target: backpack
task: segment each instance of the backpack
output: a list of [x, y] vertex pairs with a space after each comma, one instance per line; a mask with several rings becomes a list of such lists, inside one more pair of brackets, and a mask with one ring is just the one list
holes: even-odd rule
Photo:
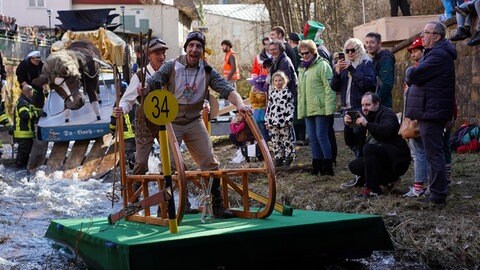
[[450, 139], [450, 145], [451, 149], [458, 153], [475, 152], [480, 150], [480, 127], [476, 124], [464, 124], [457, 130], [454, 133]]

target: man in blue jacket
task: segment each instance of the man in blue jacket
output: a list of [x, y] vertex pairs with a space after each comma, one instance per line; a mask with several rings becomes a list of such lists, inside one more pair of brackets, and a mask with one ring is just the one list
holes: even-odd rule
[[406, 111], [406, 117], [419, 120], [420, 135], [425, 148], [426, 159], [431, 170], [430, 194], [423, 202], [436, 205], [445, 205], [448, 192], [448, 187], [446, 173], [444, 150], [444, 143], [442, 138], [446, 123], [452, 119], [455, 105], [455, 70], [454, 61], [457, 57], [456, 49], [451, 42], [445, 39], [446, 31], [446, 26], [439, 22], [432, 21], [426, 24], [422, 33], [422, 39], [425, 50], [423, 59], [418, 66], [407, 68], [406, 77], [406, 82], [409, 87], [408, 96], [409, 105]]

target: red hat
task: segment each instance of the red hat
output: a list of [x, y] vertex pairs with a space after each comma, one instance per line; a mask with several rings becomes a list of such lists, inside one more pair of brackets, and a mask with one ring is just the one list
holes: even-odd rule
[[421, 48], [423, 49], [424, 47], [422, 42], [422, 38], [418, 37], [420, 38], [416, 38], [413, 42], [407, 49], [410, 53], [413, 49], [417, 48]]

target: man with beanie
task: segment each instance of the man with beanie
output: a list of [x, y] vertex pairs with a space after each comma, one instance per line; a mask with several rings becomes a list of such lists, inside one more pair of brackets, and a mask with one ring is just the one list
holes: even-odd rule
[[[188, 33], [184, 47], [186, 54], [168, 61], [155, 73], [147, 80], [148, 88], [139, 90], [144, 94], [148, 94], [148, 92], [162, 87], [167, 89], [173, 93], [177, 99], [179, 106], [177, 117], [172, 123], [178, 143], [184, 141], [193, 159], [199, 166], [201, 170], [218, 170], [219, 162], [213, 151], [213, 146], [209, 135], [201, 116], [204, 106], [204, 101], [209, 95], [208, 87], [220, 94], [220, 98], [226, 98], [237, 107], [238, 111], [245, 112], [249, 110], [244, 104], [241, 97], [229, 83], [214, 69], [204, 61], [205, 48], [206, 42], [204, 34], [198, 31]], [[220, 179], [215, 178], [211, 189], [212, 195], [213, 213], [215, 218], [232, 218], [234, 213], [224, 208], [222, 195], [220, 189]]]

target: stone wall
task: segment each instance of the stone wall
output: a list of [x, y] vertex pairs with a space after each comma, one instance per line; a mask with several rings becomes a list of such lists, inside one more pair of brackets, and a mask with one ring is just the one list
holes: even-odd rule
[[[456, 96], [458, 111], [457, 126], [466, 121], [471, 122], [480, 120], [480, 46], [473, 47], [467, 46], [468, 39], [463, 41], [453, 42], [457, 50], [457, 60], [455, 61], [456, 77]], [[402, 111], [403, 101], [403, 93], [402, 86], [406, 68], [412, 64], [409, 58], [409, 54], [406, 49], [416, 37], [415, 36], [396, 45], [392, 50], [394, 52], [396, 60], [396, 79], [393, 93], [394, 97], [394, 111], [398, 112]], [[456, 30], [456, 22], [448, 22], [447, 38], [455, 34]]]

